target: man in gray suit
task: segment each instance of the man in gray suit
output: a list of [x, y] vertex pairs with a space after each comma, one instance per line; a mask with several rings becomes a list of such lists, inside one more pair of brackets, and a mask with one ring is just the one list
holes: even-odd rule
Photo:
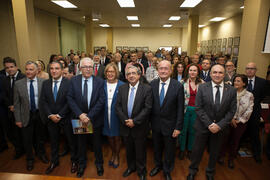
[[193, 180], [198, 170], [199, 164], [203, 155], [204, 150], [207, 145], [209, 145], [209, 159], [208, 166], [206, 169], [206, 176], [207, 180], [214, 180], [215, 166], [217, 161], [221, 146], [224, 133], [224, 129], [228, 127], [236, 111], [237, 107], [237, 102], [236, 98], [237, 96], [236, 89], [229, 85], [224, 83], [225, 70], [222, 65], [217, 64], [212, 67], [210, 74], [212, 81], [206, 83], [199, 86], [196, 98], [196, 110], [197, 118], [194, 127], [196, 132], [195, 137], [194, 145], [192, 150], [191, 159], [191, 164], [189, 167], [189, 174], [187, 178], [189, 180]]
[[[36, 77], [37, 73], [38, 65], [32, 61], [27, 61], [25, 68], [26, 78], [24, 78], [15, 82], [14, 91], [14, 111], [15, 121], [17, 126], [22, 129], [23, 142], [26, 153], [27, 163], [27, 170], [30, 171], [33, 169], [34, 158], [32, 148], [34, 144], [35, 151], [38, 156], [44, 163], [48, 163], [48, 160], [45, 154], [44, 143], [44, 137], [45, 127], [41, 120], [39, 110], [39, 100], [42, 84], [44, 80]], [[34, 136], [34, 142], [32, 141]]]
[[104, 75], [105, 66], [101, 64], [100, 63], [100, 56], [98, 55], [94, 55], [93, 59], [94, 63], [94, 70], [93, 72], [94, 76], [99, 77], [103, 79], [104, 79], [105, 76]]

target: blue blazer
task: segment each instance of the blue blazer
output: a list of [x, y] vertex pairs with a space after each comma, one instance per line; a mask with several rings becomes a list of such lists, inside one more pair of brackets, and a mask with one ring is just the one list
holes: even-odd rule
[[200, 78], [206, 82], [212, 81], [211, 80], [210, 73], [210, 69], [205, 77], [203, 73], [201, 70]]
[[78, 75], [71, 78], [69, 90], [67, 96], [69, 106], [75, 115], [75, 118], [77, 118], [83, 113], [87, 113], [87, 115], [90, 119], [92, 123], [94, 128], [100, 127], [103, 126], [104, 122], [104, 112], [105, 96], [103, 88], [104, 88], [104, 80], [100, 78], [92, 76], [93, 80], [93, 86], [92, 91], [91, 100], [88, 112], [83, 112], [83, 106], [82, 108], [83, 103], [82, 88], [82, 75]]
[[108, 118], [108, 99], [107, 84], [107, 80], [105, 80], [104, 83], [105, 101], [104, 121], [104, 123], [103, 134], [107, 136], [119, 136], [119, 119], [115, 111], [115, 106], [117, 98], [118, 90], [118, 89], [121, 85], [125, 84], [125, 83], [119, 80], [118, 81], [113, 97], [111, 107], [111, 115], [110, 119], [111, 123], [111, 127], [109, 127]]

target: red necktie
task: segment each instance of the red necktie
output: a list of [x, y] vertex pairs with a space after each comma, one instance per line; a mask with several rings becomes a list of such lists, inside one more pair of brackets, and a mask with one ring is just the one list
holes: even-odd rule
[[95, 65], [95, 76], [97, 76], [98, 70], [97, 65]]

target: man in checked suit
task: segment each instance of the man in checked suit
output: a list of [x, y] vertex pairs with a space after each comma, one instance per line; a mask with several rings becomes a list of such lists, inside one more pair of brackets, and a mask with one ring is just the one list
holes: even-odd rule
[[[74, 76], [71, 80], [68, 94], [67, 95], [69, 107], [70, 107], [75, 115], [75, 118], [77, 118], [83, 123], [88, 124], [89, 120], [93, 126], [93, 145], [95, 156], [95, 163], [97, 170], [98, 176], [102, 176], [104, 172], [103, 165], [102, 143], [102, 139], [101, 137], [104, 120], [105, 91], [103, 91], [104, 87], [104, 81], [98, 77], [93, 76], [93, 67], [94, 63], [92, 59], [88, 58], [83, 58], [80, 63], [81, 75]], [[77, 173], [77, 177], [83, 176], [87, 161], [87, 139], [88, 135], [84, 134], [77, 134], [78, 146], [78, 159], [79, 167]]]
[[198, 170], [198, 167], [204, 152], [206, 146], [209, 145], [209, 157], [208, 166], [206, 169], [206, 176], [207, 180], [214, 180], [215, 166], [218, 158], [223, 137], [225, 133], [224, 129], [225, 130], [229, 125], [236, 111], [237, 107], [236, 93], [236, 89], [230, 85], [224, 83], [225, 69], [223, 65], [217, 64], [211, 68], [210, 74], [212, 81], [200, 85], [197, 92], [195, 106], [196, 104], [196, 110], [197, 118], [194, 125], [195, 130], [196, 134], [191, 156], [191, 163], [189, 167], [189, 174], [187, 178], [189, 180], [193, 180]]
[[36, 77], [38, 70], [38, 65], [32, 61], [27, 61], [25, 68], [26, 78], [24, 78], [15, 82], [14, 91], [14, 113], [16, 124], [19, 128], [22, 128], [23, 142], [26, 153], [27, 163], [27, 170], [30, 171], [34, 168], [34, 157], [32, 148], [34, 144], [35, 152], [44, 163], [48, 163], [48, 160], [45, 154], [44, 142], [45, 140], [45, 127], [41, 120], [39, 110], [39, 102], [42, 84], [44, 80]]
[[[162, 60], [158, 65], [158, 72], [160, 79], [153, 80], [151, 83], [152, 91], [154, 100], [151, 118], [152, 132], [153, 141], [154, 147], [154, 157], [155, 167], [150, 171], [150, 176], [154, 176], [158, 173], [163, 169], [163, 172], [166, 180], [170, 180], [171, 176], [170, 174], [174, 167], [174, 163], [176, 144], [176, 139], [180, 133], [181, 128], [182, 130], [184, 115], [184, 92], [183, 85], [176, 80], [169, 78], [172, 72], [171, 63], [166, 60]], [[162, 156], [164, 150], [164, 161], [162, 161]]]
[[68, 141], [71, 157], [72, 166], [70, 172], [75, 173], [77, 169], [77, 164], [75, 138], [72, 131], [71, 118], [71, 111], [68, 105], [67, 100], [67, 95], [69, 88], [69, 80], [62, 77], [62, 72], [63, 68], [61, 63], [58, 61], [52, 61], [50, 64], [50, 74], [52, 78], [43, 82], [41, 93], [40, 102], [40, 111], [47, 118], [44, 118], [44, 123], [48, 128], [51, 144], [51, 162], [50, 166], [46, 169], [45, 173], [48, 174], [52, 172], [59, 164], [59, 146], [60, 130], [63, 129]]
[[126, 155], [128, 167], [124, 173], [123, 172], [123, 177], [127, 177], [133, 172], [137, 170], [138, 175], [141, 180], [146, 180], [146, 138], [149, 131], [149, 116], [151, 112], [152, 104], [152, 95], [151, 88], [149, 85], [139, 82], [141, 75], [141, 70], [137, 67], [131, 65], [127, 68], [126, 73], [126, 77], [129, 83], [122, 85], [119, 89], [115, 109], [120, 121], [120, 135], [124, 137], [124, 139], [126, 146]]

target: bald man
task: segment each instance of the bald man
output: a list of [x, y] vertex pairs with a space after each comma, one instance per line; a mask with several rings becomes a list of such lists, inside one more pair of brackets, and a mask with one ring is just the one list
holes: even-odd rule
[[260, 116], [261, 108], [260, 104], [264, 97], [266, 92], [265, 90], [266, 84], [266, 80], [258, 77], [256, 76], [257, 68], [255, 62], [251, 62], [246, 65], [245, 71], [248, 78], [248, 83], [247, 90], [253, 93], [254, 97], [254, 103], [253, 112], [248, 122], [247, 129], [249, 137], [250, 135], [252, 148], [254, 158], [257, 163], [261, 163], [262, 162], [261, 155], [261, 144], [260, 140], [259, 133]]

